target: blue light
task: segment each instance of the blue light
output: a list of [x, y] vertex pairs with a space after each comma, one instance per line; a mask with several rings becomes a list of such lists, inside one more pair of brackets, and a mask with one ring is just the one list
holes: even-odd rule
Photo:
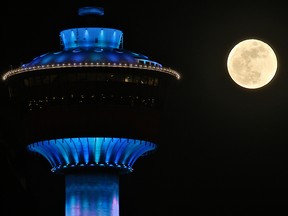
[[97, 47], [110, 48], [119, 48], [122, 41], [122, 35], [123, 35], [122, 31], [115, 29], [109, 28], [105, 28], [92, 27], [88, 28], [80, 28], [70, 29], [64, 30], [60, 32], [60, 37], [65, 50], [74, 49], [78, 47], [85, 48]]
[[101, 63], [135, 65], [141, 64], [155, 66], [162, 68], [162, 65], [156, 62], [149, 60], [147, 56], [122, 49], [123, 32], [119, 30], [110, 28], [86, 27], [88, 28], [81, 28], [67, 29], [60, 32], [60, 39], [63, 46], [63, 50], [56, 52], [49, 52], [33, 59], [30, 63], [23, 64], [21, 68], [40, 67], [47, 65], [64, 64]]
[[[95, 152], [94, 150], [95, 158], [95, 162], [98, 163], [100, 162], [101, 148], [101, 144], [99, 145], [95, 145]], [[98, 142], [98, 143], [102, 143], [103, 138], [96, 138]]]
[[76, 175], [70, 174], [65, 176], [66, 194], [66, 199], [65, 214], [71, 216], [90, 216], [94, 215], [105, 216], [119, 216], [119, 176], [111, 173], [94, 173], [92, 174], [80, 174], [82, 175], [74, 174]]
[[74, 32], [72, 29], [71, 33], [70, 40], [67, 41], [71, 43], [68, 45], [72, 48], [73, 48], [77, 47], [77, 43], [76, 45], [77, 40]]
[[104, 15], [104, 9], [101, 7], [81, 7], [83, 8], [79, 8], [78, 13], [78, 15], [82, 16], [89, 15], [97, 15], [101, 16]]
[[33, 143], [27, 146], [29, 151], [38, 153], [46, 158], [52, 166], [52, 171], [74, 167], [83, 166], [88, 166], [111, 167], [119, 169], [118, 163], [121, 169], [132, 171], [132, 167], [135, 161], [141, 156], [148, 152], [156, 149], [156, 144], [147, 141], [123, 138], [105, 137], [80, 137], [78, 138], [69, 138], [46, 140]]

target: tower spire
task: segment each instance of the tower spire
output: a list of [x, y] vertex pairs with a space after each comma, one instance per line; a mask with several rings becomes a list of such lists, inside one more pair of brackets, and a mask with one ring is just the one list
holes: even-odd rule
[[85, 7], [80, 7], [78, 10], [78, 15], [81, 16], [93, 15], [102, 16], [104, 15], [104, 8], [102, 7], [91, 7], [87, 6]]

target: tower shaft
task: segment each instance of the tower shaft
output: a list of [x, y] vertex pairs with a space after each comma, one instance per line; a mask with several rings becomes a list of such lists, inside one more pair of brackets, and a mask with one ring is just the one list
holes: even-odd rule
[[114, 173], [98, 172], [99, 173], [75, 174], [67, 174], [65, 177], [66, 190], [66, 194], [65, 215], [68, 216], [119, 216], [119, 179], [118, 175]]

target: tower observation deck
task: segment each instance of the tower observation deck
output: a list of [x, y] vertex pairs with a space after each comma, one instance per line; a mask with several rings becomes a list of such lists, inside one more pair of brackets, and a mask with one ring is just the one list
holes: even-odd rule
[[[150, 60], [147, 56], [123, 49], [123, 31], [116, 29], [90, 26], [65, 29], [60, 32], [60, 40], [62, 49], [56, 52], [49, 52], [35, 58], [28, 63], [23, 64], [20, 68], [10, 70], [3, 74], [2, 79], [8, 88], [10, 101], [21, 113], [21, 119], [19, 123], [24, 147], [29, 151], [41, 155], [46, 158], [51, 165], [51, 172], [65, 175], [66, 204], [65, 211], [67, 216], [93, 215], [110, 216], [119, 216], [119, 174], [132, 172], [135, 161], [140, 157], [145, 156], [156, 150], [161, 126], [161, 113], [164, 107], [167, 87], [171, 82], [180, 79], [180, 75], [174, 70], [166, 68], [156, 61]], [[83, 7], [78, 10], [80, 16], [92, 15], [104, 15], [104, 9], [95, 7]]]

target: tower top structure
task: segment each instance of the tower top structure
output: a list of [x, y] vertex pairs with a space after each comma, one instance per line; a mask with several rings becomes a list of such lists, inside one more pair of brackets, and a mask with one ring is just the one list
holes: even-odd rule
[[[159, 135], [161, 128], [161, 116], [166, 98], [167, 88], [170, 82], [181, 78], [177, 71], [163, 67], [160, 63], [150, 60], [147, 56], [123, 49], [123, 34], [121, 30], [111, 28], [88, 26], [64, 29], [60, 33], [61, 50], [48, 52], [39, 56], [15, 69], [5, 72], [2, 78], [8, 88], [10, 101], [21, 113], [17, 120], [20, 130], [16, 132], [28, 151], [43, 156], [51, 164], [51, 172], [65, 174], [66, 208], [66, 215], [92, 215], [119, 216], [119, 174], [132, 172], [134, 163], [141, 157], [155, 151], [159, 142]], [[102, 16], [104, 12], [101, 8], [85, 7], [79, 9], [78, 15], [83, 16], [98, 15]]]
[[[59, 33], [62, 50], [49, 52], [36, 57], [31, 61], [5, 73], [2, 78], [8, 86], [11, 100], [23, 113], [22, 126], [23, 141], [28, 147], [29, 151], [35, 151], [45, 156], [51, 164], [53, 171], [62, 171], [82, 167], [110, 167], [128, 171], [132, 171], [132, 166], [138, 157], [156, 149], [156, 144], [159, 140], [159, 134], [161, 122], [161, 114], [166, 95], [166, 87], [170, 81], [180, 79], [179, 73], [172, 69], [164, 67], [159, 63], [150, 59], [146, 56], [123, 48], [123, 34], [121, 30], [110, 28], [89, 26], [64, 29]], [[97, 7], [81, 7], [78, 11], [78, 16], [104, 16], [104, 9]], [[134, 142], [133, 149], [129, 146]]]
[[[54, 68], [79, 67], [113, 67], [143, 69], [157, 72], [170, 74], [180, 80], [180, 74], [171, 68], [164, 67], [159, 63], [150, 59], [145, 55], [127, 50], [123, 49], [123, 32], [120, 30], [112, 28], [94, 27], [78, 27], [76, 28], [70, 28], [60, 31], [60, 43], [62, 47], [62, 50], [54, 52], [49, 52], [36, 57], [31, 61], [20, 66], [20, 68], [10, 70], [3, 75], [1, 79], [5, 80], [9, 77], [17, 74]], [[104, 9], [101, 7], [81, 7], [78, 11], [78, 16], [104, 16]]]

